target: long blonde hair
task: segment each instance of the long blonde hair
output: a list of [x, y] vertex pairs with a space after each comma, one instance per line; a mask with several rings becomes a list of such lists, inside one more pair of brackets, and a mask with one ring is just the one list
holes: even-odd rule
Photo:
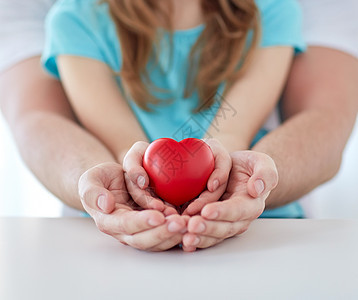
[[[189, 65], [190, 69], [185, 93], [188, 97], [196, 88], [199, 96], [199, 103], [198, 108], [203, 109], [210, 107], [214, 101], [213, 96], [222, 82], [228, 82], [227, 87], [243, 73], [257, 44], [259, 32], [258, 10], [253, 0], [201, 0], [201, 6], [205, 20], [205, 28], [191, 50]], [[148, 86], [154, 87], [150, 81], [146, 68], [148, 61], [155, 56], [153, 50], [158, 38], [158, 28], [163, 26], [163, 21], [167, 29], [172, 33], [171, 14], [171, 9], [166, 10], [160, 5], [158, 0], [101, 0], [108, 3], [111, 16], [116, 26], [121, 47], [122, 61], [122, 67], [120, 72], [121, 80], [132, 98], [142, 108], [148, 110], [148, 103], [158, 103], [158, 99], [148, 92]], [[248, 47], [247, 43], [250, 32], [252, 32], [251, 41]]]

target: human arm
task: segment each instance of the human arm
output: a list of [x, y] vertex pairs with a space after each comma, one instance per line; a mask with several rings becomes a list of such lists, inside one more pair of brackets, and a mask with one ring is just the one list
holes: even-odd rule
[[[21, 62], [0, 74], [0, 102], [2, 111], [7, 121], [21, 155], [27, 165], [45, 187], [66, 204], [81, 210], [85, 210], [90, 213], [100, 230], [122, 241], [126, 240], [131, 246], [152, 251], [164, 250], [177, 244], [178, 234], [186, 226], [184, 220], [166, 216], [159, 212], [149, 211], [145, 213], [137, 213], [129, 204], [124, 203], [127, 198], [115, 196], [110, 187], [114, 185], [107, 183], [116, 181], [115, 190], [124, 189], [123, 185], [119, 185], [118, 178], [122, 171], [121, 165], [117, 164], [114, 158], [104, 145], [80, 126], [76, 120], [60, 83], [43, 72], [39, 57], [34, 57]], [[103, 202], [99, 203], [99, 196], [105, 194], [108, 198]], [[78, 182], [81, 177], [81, 198], [78, 189]], [[103, 168], [103, 163], [111, 164], [110, 168]]]
[[272, 208], [286, 204], [299, 198], [335, 175], [339, 168], [343, 151], [356, 119], [358, 107], [358, 59], [352, 56], [336, 50], [322, 47], [310, 47], [304, 55], [297, 57], [292, 68], [282, 103], [283, 113], [286, 120], [282, 125], [260, 140], [253, 149], [266, 153], [275, 160], [280, 177], [280, 181], [277, 187], [271, 194], [267, 200], [267, 208]]
[[[60, 56], [58, 59], [58, 66], [62, 81], [71, 103], [81, 123], [93, 134], [106, 145], [118, 162], [122, 163], [124, 157], [128, 150], [138, 141], [145, 141], [147, 139], [133, 113], [121, 94], [113, 73], [107, 65], [99, 61], [87, 58], [70, 56]], [[142, 207], [155, 209], [163, 211], [169, 208], [161, 201], [152, 197], [148, 194], [142, 195], [141, 193], [138, 198], [132, 188], [130, 191], [136, 202], [145, 205]], [[143, 197], [144, 202], [138, 199]]]
[[[308, 52], [296, 59], [291, 72], [285, 94], [283, 106], [286, 113], [286, 120], [282, 125], [260, 140], [252, 149], [266, 153], [274, 159], [278, 170], [279, 180], [277, 187], [269, 194], [265, 202], [266, 208], [272, 208], [283, 205], [295, 200], [333, 176], [339, 168], [344, 147], [352, 129], [357, 115], [358, 103], [358, 89], [356, 83], [358, 79], [358, 60], [350, 55], [333, 49], [317, 47], [309, 47]], [[218, 243], [228, 236], [228, 232], [233, 228], [238, 230], [246, 227], [241, 227], [235, 222], [223, 223], [219, 217], [214, 227], [210, 221], [196, 217], [196, 221], [190, 221], [188, 225], [189, 232], [184, 238], [187, 251], [193, 251], [197, 246], [206, 247]], [[232, 202], [229, 206], [222, 206], [223, 213], [227, 214], [236, 208]], [[204, 222], [204, 231], [200, 232], [200, 221]], [[265, 191], [269, 185], [263, 179]], [[256, 203], [256, 209], [260, 208], [260, 202]], [[257, 199], [262, 199], [259, 192]], [[242, 205], [246, 208], [251, 206]]]
[[44, 185], [48, 189], [66, 204], [78, 209], [83, 209], [78, 195], [77, 184], [81, 174], [94, 165], [107, 161], [114, 161], [113, 157], [105, 147], [78, 125], [60, 83], [46, 74], [42, 70], [39, 57], [34, 57], [19, 63], [0, 74], [0, 98], [2, 111], [7, 121], [21, 155], [26, 164]]
[[[230, 159], [228, 154], [235, 151], [248, 149], [252, 140], [264, 121], [277, 103], [283, 88], [291, 62], [293, 54], [293, 49], [288, 47], [279, 47], [275, 48], [259, 49], [254, 57], [252, 62], [247, 71], [243, 76], [239, 78], [229, 91], [222, 104], [223, 108], [220, 108], [212, 125], [206, 134], [214, 138], [223, 144], [222, 158]], [[186, 212], [191, 215], [198, 213], [204, 207], [206, 203], [217, 201], [225, 191], [230, 169], [226, 169], [226, 175], [216, 179], [220, 181], [218, 185], [221, 193], [204, 193], [189, 206]], [[225, 111], [221, 112], [220, 110], [226, 110], [225, 106], [236, 111], [235, 115], [231, 117]]]
[[220, 117], [218, 114], [212, 125], [208, 130], [207, 135], [217, 139], [222, 143], [229, 152], [248, 149], [252, 140], [278, 101], [286, 80], [293, 56], [293, 49], [290, 47], [273, 47], [257, 49], [247, 70], [233, 85], [227, 93], [224, 100], [224, 105], [229, 105], [236, 112], [235, 116]]
[[143, 131], [126, 101], [121, 93], [112, 70], [103, 62], [88, 58], [75, 56], [62, 55], [58, 57], [58, 66], [61, 79], [72, 106], [80, 122], [95, 136], [104, 143], [118, 161], [122, 162], [124, 155], [135, 142], [140, 141], [146, 141], [147, 139]]

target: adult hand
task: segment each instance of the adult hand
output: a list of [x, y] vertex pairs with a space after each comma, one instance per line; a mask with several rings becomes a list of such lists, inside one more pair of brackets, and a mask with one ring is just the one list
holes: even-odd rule
[[206, 248], [215, 245], [228, 238], [242, 233], [246, 231], [253, 220], [257, 219], [261, 214], [265, 207], [265, 200], [278, 183], [278, 173], [274, 161], [268, 156], [262, 153], [251, 151], [238, 151], [231, 154], [232, 162], [232, 167], [227, 188], [225, 193], [220, 201], [208, 204], [201, 210], [201, 216], [193, 216], [188, 222], [188, 232], [183, 237], [183, 247], [184, 251], [194, 251], [198, 248]]
[[123, 170], [121, 165], [116, 163], [104, 163], [91, 168], [82, 175], [79, 181], [79, 193], [83, 207], [94, 220], [98, 228], [103, 232], [115, 238], [124, 244], [127, 244], [138, 249], [152, 251], [164, 251], [180, 243], [187, 226], [187, 219], [178, 215], [166, 215], [162, 212], [155, 210], [141, 210], [134, 202], [127, 191], [124, 180]]

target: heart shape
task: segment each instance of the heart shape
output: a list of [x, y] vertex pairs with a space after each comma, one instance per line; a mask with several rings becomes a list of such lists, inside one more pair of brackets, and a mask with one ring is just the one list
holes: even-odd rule
[[214, 169], [215, 163], [213, 154], [210, 147], [203, 140], [192, 138], [188, 138], [178, 142], [169, 138], [162, 138], [152, 142], [147, 149], [143, 158], [143, 166], [147, 173], [150, 179], [150, 186], [161, 199], [176, 206], [182, 205], [198, 196], [206, 187], [207, 181]]

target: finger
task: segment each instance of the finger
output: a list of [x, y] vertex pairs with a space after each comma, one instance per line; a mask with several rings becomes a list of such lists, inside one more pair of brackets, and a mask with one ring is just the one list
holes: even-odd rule
[[208, 204], [202, 210], [201, 214], [205, 219], [210, 220], [216, 220], [234, 222], [239, 221], [252, 220], [258, 218], [262, 213], [265, 207], [265, 204], [263, 198], [251, 198], [251, 197], [243, 199], [238, 196], [237, 197], [233, 196], [233, 197], [227, 200]]
[[177, 210], [174, 207], [170, 206], [165, 206], [164, 211], [163, 209], [163, 214], [166, 216], [175, 215], [173, 214], [178, 214]]
[[242, 233], [247, 230], [250, 223], [249, 221], [228, 222], [226, 221], [209, 221], [199, 216], [194, 216], [196, 217], [191, 218], [188, 224], [188, 232], [193, 234], [219, 239], [225, 239]]
[[175, 235], [163, 242], [147, 250], [155, 252], [164, 251], [168, 250], [178, 245], [182, 240], [182, 234], [175, 234]]
[[151, 210], [138, 211], [134, 211], [124, 205], [117, 204], [116, 212], [108, 215], [96, 213], [92, 216], [95, 221], [98, 228], [103, 232], [112, 236], [120, 234], [129, 235], [137, 234], [148, 230], [165, 224], [165, 218], [163, 214], [157, 211]]
[[200, 239], [197, 235], [189, 233], [185, 233], [182, 239], [182, 249], [186, 252], [193, 252], [195, 251], [197, 247], [196, 246], [200, 243]]
[[232, 165], [232, 161], [230, 156], [228, 152], [225, 148], [221, 143], [214, 139], [209, 139], [204, 141], [210, 146], [213, 153], [215, 161], [215, 168], [208, 180], [207, 187], [210, 192], [214, 192], [217, 189], [222, 185], [226, 185], [229, 177], [230, 172]]
[[186, 227], [186, 222], [178, 215], [176, 216], [171, 216], [167, 217], [166, 223], [162, 225], [146, 231], [131, 235], [127, 235], [123, 237], [124, 242], [133, 247], [138, 249], [145, 250], [149, 250], [162, 243], [181, 233]]
[[187, 246], [183, 244], [182, 243], [182, 247], [183, 251], [188, 252], [194, 252], [196, 251], [196, 247], [194, 246]]
[[199, 236], [189, 233], [188, 233], [183, 236], [183, 250], [187, 252], [192, 252], [196, 250], [197, 248], [201, 248], [201, 249], [210, 247], [215, 245], [223, 241], [225, 239], [212, 238], [214, 237]]
[[141, 207], [147, 209], [154, 209], [159, 211], [163, 211], [168, 208], [167, 207], [163, 202], [161, 199], [154, 198], [148, 191], [144, 190], [141, 189], [137, 184], [130, 180], [130, 179], [126, 172], [124, 175], [127, 188], [127, 189], [131, 196], [134, 201]]
[[[81, 176], [78, 184], [79, 196], [84, 207], [101, 211], [108, 214], [113, 211], [116, 202], [121, 203], [126, 203], [129, 198], [123, 179], [123, 173], [120, 165], [111, 163], [112, 164], [102, 164], [90, 169]], [[110, 187], [114, 189], [115, 195], [107, 189]]]
[[269, 192], [277, 186], [278, 182], [278, 174], [276, 166], [272, 158], [267, 155], [263, 153], [252, 151], [238, 151], [231, 154], [232, 159], [234, 164], [239, 163], [243, 161], [249, 161], [250, 167], [252, 169], [252, 173], [248, 182], [247, 188], [250, 195], [255, 198], [265, 194]]
[[211, 192], [207, 190], [203, 192], [200, 196], [188, 205], [188, 206], [183, 213], [184, 215], [188, 215], [192, 216], [197, 214], [201, 212], [202, 208], [209, 203], [215, 202], [219, 200], [225, 191], [226, 187], [226, 185], [221, 185], [215, 192]]
[[129, 177], [131, 181], [139, 187], [139, 188], [144, 189], [148, 186], [149, 182], [149, 178], [143, 166], [143, 157], [145, 152], [149, 145], [147, 142], [140, 141], [135, 143], [127, 153], [124, 158], [123, 162], [123, 166], [124, 170]]
[[104, 213], [109, 214], [113, 211], [115, 207], [115, 203], [113, 195], [107, 190], [103, 188], [95, 187], [91, 187], [81, 191], [80, 196], [81, 201], [84, 208], [85, 208], [87, 212], [89, 209], [94, 210], [100, 211]]

